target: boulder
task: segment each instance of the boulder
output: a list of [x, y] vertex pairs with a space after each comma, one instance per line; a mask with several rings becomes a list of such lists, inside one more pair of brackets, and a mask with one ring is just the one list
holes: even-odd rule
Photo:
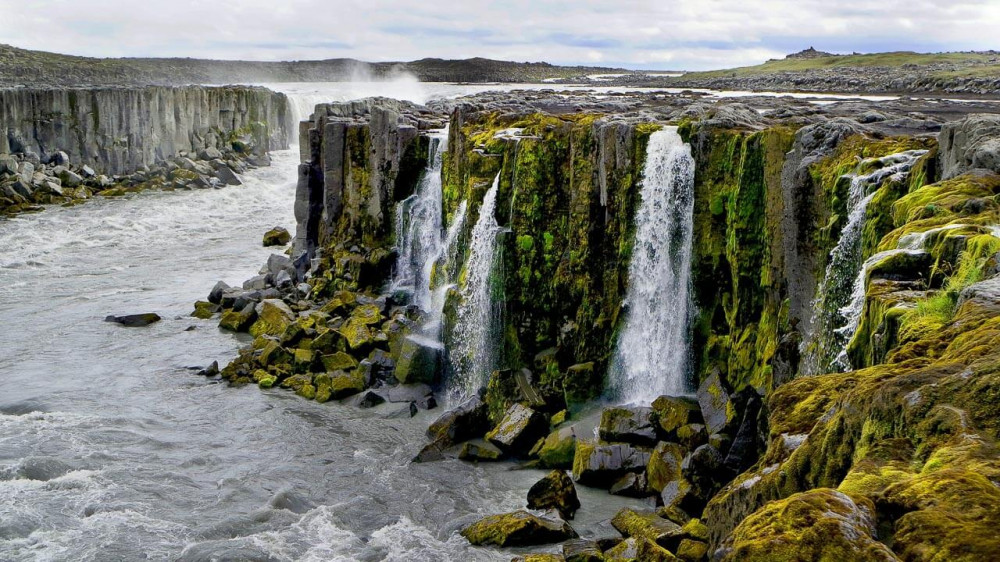
[[255, 308], [257, 318], [250, 330], [251, 335], [256, 337], [263, 335], [276, 336], [281, 336], [291, 324], [295, 322], [295, 314], [291, 309], [284, 301], [277, 299], [263, 299]]
[[689, 518], [692, 513], [697, 514], [701, 512], [707, 502], [693, 492], [691, 484], [685, 478], [668, 483], [661, 492], [661, 499], [663, 503], [663, 514], [673, 520]]
[[142, 313], [144, 314], [139, 314], [119, 316], [110, 315], [105, 318], [105, 322], [113, 322], [128, 327], [143, 327], [160, 321], [161, 317], [154, 313]]
[[662, 437], [669, 440], [677, 436], [677, 432], [681, 427], [691, 424], [702, 422], [700, 406], [696, 400], [684, 397], [661, 396], [652, 403], [652, 409], [656, 414], [658, 424]]
[[647, 468], [647, 476], [650, 488], [659, 494], [669, 483], [682, 478], [681, 466], [686, 452], [683, 447], [675, 443], [661, 442], [653, 450]]
[[709, 442], [709, 436], [707, 432], [707, 428], [702, 424], [689, 424], [682, 426], [676, 430], [676, 437], [679, 444], [687, 450], [693, 450], [700, 446]]
[[612, 519], [612, 525], [625, 536], [629, 537], [645, 539], [665, 548], [671, 548], [679, 542], [684, 533], [681, 526], [667, 519], [660, 517], [655, 511], [635, 509], [626, 507], [620, 510]]
[[564, 521], [555, 517], [542, 517], [523, 510], [510, 513], [488, 516], [464, 528], [460, 533], [475, 546], [492, 545], [503, 547], [529, 546], [556, 543], [577, 537], [576, 532]]
[[592, 361], [571, 366], [567, 370], [563, 382], [563, 391], [566, 404], [570, 406], [583, 404], [595, 397], [603, 386], [601, 370], [597, 369]]
[[222, 158], [222, 153], [216, 148], [212, 147], [208, 147], [200, 151], [198, 154], [199, 159], [207, 161], [216, 160]]
[[296, 269], [292, 260], [287, 256], [279, 254], [271, 254], [268, 258], [266, 263], [260, 273], [275, 276], [281, 271], [285, 271], [291, 274], [296, 274]]
[[543, 441], [536, 454], [541, 465], [546, 468], [572, 469], [576, 446], [576, 438], [575, 431], [571, 426], [558, 429], [550, 433]]
[[220, 328], [226, 329], [238, 332], [247, 332], [256, 320], [257, 316], [254, 303], [248, 303], [241, 309], [234, 309], [225, 311], [220, 320]]
[[330, 395], [332, 399], [340, 399], [357, 394], [365, 390], [365, 383], [362, 374], [358, 369], [350, 372], [338, 371], [329, 374], [331, 379], [330, 384]]
[[460, 460], [473, 461], [497, 461], [502, 459], [504, 455], [500, 449], [488, 442], [480, 440], [465, 442], [459, 455]]
[[614, 407], [603, 410], [599, 430], [599, 435], [603, 440], [611, 442], [623, 442], [637, 445], [654, 446], [657, 441], [656, 423], [654, 411], [648, 407]]
[[359, 408], [371, 408], [377, 406], [386, 402], [385, 398], [377, 392], [369, 390], [370, 391], [365, 392], [357, 404]]
[[258, 359], [261, 365], [268, 367], [282, 365], [290, 365], [293, 359], [292, 354], [277, 342], [273, 341], [269, 341], [262, 349]]
[[56, 151], [49, 156], [48, 164], [52, 166], [68, 166], [70, 162], [69, 156], [66, 152], [62, 151]]
[[672, 562], [678, 560], [670, 552], [651, 541], [639, 538], [630, 538], [623, 541], [613, 548], [604, 553], [604, 562]]
[[428, 427], [427, 434], [432, 441], [443, 439], [449, 444], [459, 443], [475, 437], [482, 436], [489, 428], [489, 424], [485, 405], [478, 396], [473, 396], [454, 408], [445, 412]]
[[514, 404], [508, 410], [502, 421], [492, 430], [486, 434], [486, 439], [509, 454], [516, 455], [526, 452], [545, 434], [548, 428], [548, 422], [545, 415], [521, 404]]
[[613, 484], [609, 490], [610, 494], [619, 496], [637, 498], [644, 498], [650, 496], [648, 481], [645, 473], [633, 473], [631, 472], [626, 474]]
[[443, 344], [427, 338], [412, 335], [404, 338], [401, 344], [395, 367], [395, 377], [402, 383], [421, 383], [432, 384], [437, 380], [444, 348]]
[[345, 339], [350, 349], [363, 352], [370, 348], [374, 342], [373, 336], [366, 323], [358, 318], [351, 317], [337, 330]]
[[703, 562], [708, 559], [707, 556], [709, 548], [706, 542], [689, 539], [682, 539], [675, 551], [675, 556], [680, 560], [687, 562]]
[[726, 469], [723, 463], [723, 458], [720, 452], [711, 445], [707, 444], [699, 447], [685, 457], [682, 462], [681, 471], [683, 476], [691, 485], [693, 493], [697, 496], [706, 500], [716, 493], [724, 483], [729, 481], [735, 474]]
[[210, 319], [213, 315], [221, 310], [221, 308], [218, 304], [214, 304], [210, 302], [202, 301], [196, 301], [194, 311], [191, 316], [201, 319]]
[[726, 539], [712, 558], [724, 562], [759, 562], [775, 560], [847, 560], [863, 562], [894, 562], [899, 559], [886, 545], [876, 540], [876, 526], [875, 509], [869, 500], [853, 498], [833, 489], [818, 488], [769, 503], [743, 520]]
[[603, 562], [604, 559], [599, 545], [596, 541], [581, 539], [572, 539], [563, 543], [562, 548], [562, 556], [566, 562]]
[[244, 290], [265, 290], [270, 284], [267, 276], [262, 274], [253, 277], [245, 281], [242, 286]]
[[276, 227], [264, 233], [263, 242], [263, 246], [267, 247], [287, 245], [291, 240], [291, 235], [288, 230], [281, 227]]
[[556, 509], [564, 519], [573, 519], [575, 513], [580, 507], [580, 502], [578, 498], [575, 486], [571, 478], [562, 470], [553, 470], [530, 488], [527, 497], [527, 507], [531, 509], [542, 510]]
[[227, 166], [223, 165], [215, 169], [215, 177], [220, 180], [224, 184], [230, 186], [237, 186], [242, 185], [242, 182], [235, 172]]
[[326, 371], [331, 372], [341, 370], [346, 371], [358, 368], [358, 362], [349, 354], [342, 352], [337, 352], [332, 354], [323, 355], [321, 361]]
[[650, 452], [625, 443], [603, 444], [596, 444], [592, 441], [578, 440], [573, 463], [573, 475], [575, 480], [582, 484], [595, 487], [610, 488], [616, 481], [629, 472], [640, 472], [645, 471], [650, 458]]
[[697, 397], [705, 423], [709, 433], [722, 433], [734, 423], [735, 413], [735, 407], [728, 392], [724, 386], [717, 371], [713, 371], [701, 384], [697, 393]]

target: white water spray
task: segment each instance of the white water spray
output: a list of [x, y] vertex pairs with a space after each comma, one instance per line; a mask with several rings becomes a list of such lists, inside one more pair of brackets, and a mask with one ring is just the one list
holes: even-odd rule
[[629, 269], [629, 285], [625, 303], [627, 310], [623, 328], [617, 343], [610, 374], [610, 391], [622, 403], [648, 403], [662, 394], [682, 395], [688, 392], [690, 369], [690, 320], [693, 307], [691, 291], [691, 268], [693, 232], [694, 164], [690, 146], [684, 143], [673, 126], [651, 134], [643, 175], [640, 206], [636, 218], [635, 242]]

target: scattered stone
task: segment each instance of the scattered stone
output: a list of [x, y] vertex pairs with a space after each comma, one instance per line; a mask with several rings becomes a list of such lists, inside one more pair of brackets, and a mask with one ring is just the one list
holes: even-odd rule
[[650, 452], [636, 448], [626, 443], [606, 444], [596, 444], [590, 441], [578, 440], [576, 448], [573, 466], [573, 476], [576, 481], [584, 485], [603, 488], [607, 489], [628, 472], [640, 472], [645, 470], [650, 458]]
[[464, 528], [460, 533], [475, 546], [492, 545], [503, 547], [528, 546], [556, 543], [577, 537], [576, 532], [564, 521], [555, 517], [541, 517], [524, 510], [511, 513], [488, 516]]
[[622, 508], [612, 519], [612, 525], [625, 536], [644, 539], [655, 543], [664, 548], [669, 548], [676, 545], [684, 534], [681, 526], [659, 516], [653, 510], [639, 510], [631, 508]]
[[542, 442], [536, 454], [541, 465], [546, 468], [572, 469], [576, 448], [576, 440], [575, 430], [571, 426], [558, 429], [550, 433]]
[[719, 376], [718, 372], [713, 372], [702, 383], [697, 392], [698, 400], [706, 426], [710, 434], [724, 432], [734, 422], [735, 414], [735, 407]]
[[502, 421], [485, 436], [492, 443], [509, 454], [516, 455], [528, 451], [548, 429], [548, 422], [544, 415], [522, 404], [514, 404], [510, 408]]
[[414, 336], [407, 336], [402, 341], [398, 358], [396, 362], [395, 377], [402, 383], [423, 383], [432, 384], [436, 381], [440, 368], [441, 359], [444, 349], [443, 345], [438, 342]]
[[[503, 452], [498, 448], [492, 444], [482, 440], [475, 440], [464, 443], [463, 447], [459, 455], [460, 460], [473, 461], [497, 461], [503, 459]], [[415, 403], [411, 402], [415, 408]]]
[[617, 407], [604, 409], [598, 433], [603, 440], [611, 442], [622, 442], [634, 444], [651, 446], [656, 444], [657, 440], [656, 425], [654, 411], [647, 407]]
[[377, 406], [386, 402], [385, 398], [380, 394], [374, 391], [366, 391], [357, 405], [361, 408], [371, 408]]
[[432, 441], [442, 439], [449, 444], [459, 443], [484, 434], [489, 428], [485, 405], [477, 396], [473, 396], [455, 408], [447, 411], [429, 426], [427, 434]]
[[650, 488], [659, 493], [670, 483], [681, 478], [681, 466], [685, 456], [685, 450], [677, 443], [660, 442], [654, 449], [647, 467], [647, 475]]
[[650, 495], [646, 473], [630, 473], [626, 474], [611, 486], [609, 493], [613, 495], [636, 498], [644, 498]]
[[285, 228], [279, 227], [275, 227], [264, 234], [263, 241], [263, 246], [267, 247], [287, 245], [291, 240], [291, 234]]
[[195, 304], [195, 308], [191, 315], [192, 316], [201, 319], [210, 319], [213, 315], [222, 309], [219, 305], [204, 301], [197, 301]]
[[595, 541], [580, 539], [572, 539], [563, 543], [562, 548], [562, 555], [566, 562], [603, 562], [604, 559], [599, 544]]
[[653, 542], [639, 538], [629, 538], [603, 554], [605, 562], [670, 562], [678, 560], [669, 551], [659, 546]]
[[109, 322], [117, 323], [127, 327], [143, 327], [160, 321], [161, 317], [154, 313], [145, 313], [141, 314], [118, 316], [111, 315], [106, 317], [104, 321]]
[[653, 402], [652, 407], [657, 416], [658, 424], [664, 438], [668, 440], [677, 436], [677, 431], [684, 426], [702, 421], [701, 412], [698, 402], [692, 399], [683, 397], [661, 396]]
[[581, 507], [573, 481], [563, 470], [554, 470], [530, 487], [527, 498], [527, 508], [541, 510], [556, 509], [564, 519], [573, 519], [576, 511]]

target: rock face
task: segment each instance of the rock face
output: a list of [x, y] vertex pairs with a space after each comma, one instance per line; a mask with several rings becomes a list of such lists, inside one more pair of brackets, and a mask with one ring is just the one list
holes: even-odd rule
[[297, 224], [294, 249], [296, 256], [305, 253], [312, 256], [316, 249], [328, 243], [378, 245], [391, 235], [395, 204], [411, 194], [419, 174], [426, 165], [429, 142], [419, 131], [443, 123], [426, 121], [435, 115], [412, 104], [381, 98], [370, 98], [354, 102], [317, 105], [310, 121], [300, 123], [300, 148], [302, 155], [295, 207]]
[[0, 136], [0, 154], [33, 153], [44, 159], [58, 152], [64, 152], [70, 161], [91, 166], [95, 170], [107, 174], [127, 174], [174, 156], [183, 151], [194, 153], [210, 148], [215, 149], [228, 143], [231, 135], [252, 134], [261, 150], [283, 149], [288, 147], [290, 118], [288, 102], [286, 96], [262, 88], [244, 87], [192, 87], [172, 87], [68, 89], [0, 89], [0, 123], [4, 124], [5, 134]]
[[944, 125], [939, 136], [941, 165], [943, 179], [949, 179], [975, 169], [982, 169], [1000, 174], [1000, 115], [992, 114], [975, 114], [955, 122], [950, 122]]

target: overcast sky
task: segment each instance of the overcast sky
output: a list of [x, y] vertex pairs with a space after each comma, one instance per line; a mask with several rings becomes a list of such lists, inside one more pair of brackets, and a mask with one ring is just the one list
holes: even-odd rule
[[529, 0], [424, 2], [409, 0], [131, 0], [0, 0], [0, 42], [26, 48], [92, 56], [161, 56], [269, 60], [292, 60], [349, 57], [372, 61], [409, 60], [425, 57], [460, 58], [479, 56], [499, 59], [669, 69], [704, 69], [753, 64], [811, 46], [838, 53], [895, 50], [936, 51], [1000, 49], [1000, 0], [607, 0]]

